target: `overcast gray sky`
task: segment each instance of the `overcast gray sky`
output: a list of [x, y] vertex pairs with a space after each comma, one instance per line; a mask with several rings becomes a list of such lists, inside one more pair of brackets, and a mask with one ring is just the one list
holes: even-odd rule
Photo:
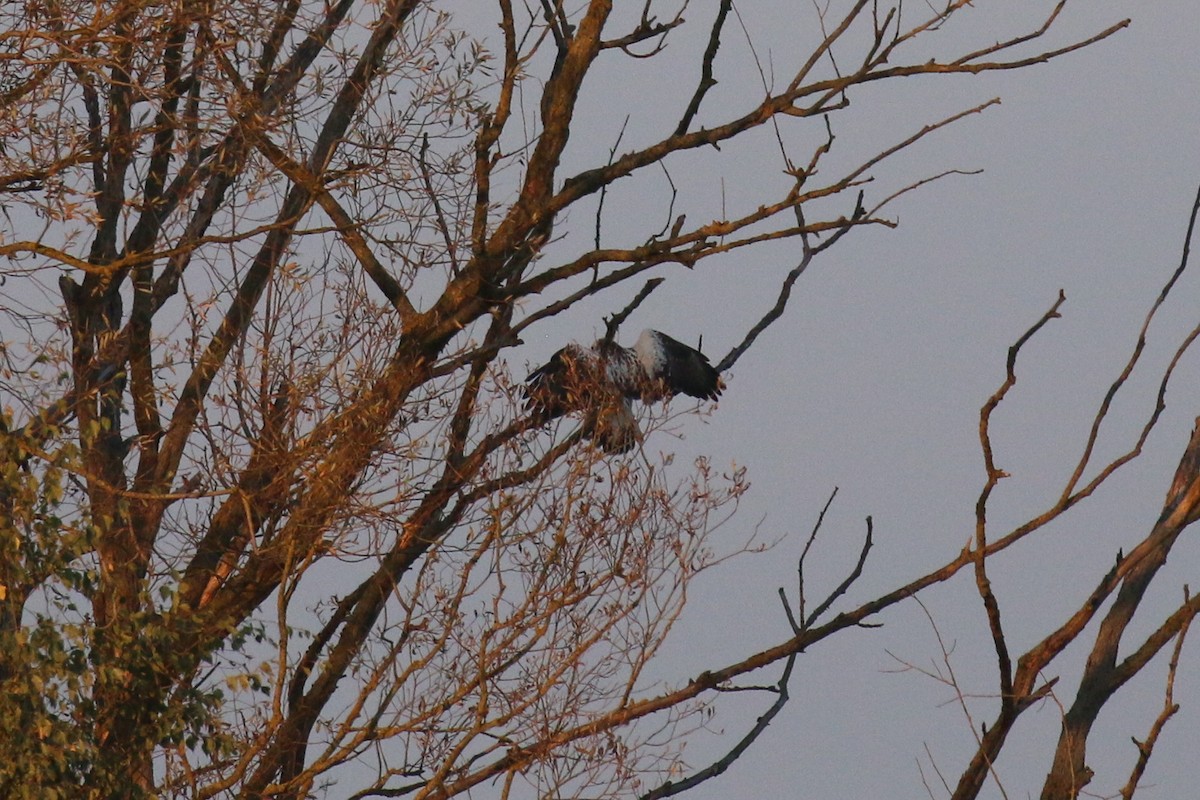
[[[1063, 487], [1104, 391], [1129, 356], [1141, 320], [1179, 258], [1188, 213], [1200, 179], [1200, 77], [1195, 62], [1200, 3], [1072, 2], [1050, 36], [1051, 47], [1085, 37], [1129, 16], [1130, 27], [1094, 47], [1029, 70], [970, 78], [889, 84], [857, 95], [839, 120], [837, 158], [862, 158], [934, 120], [999, 96], [1004, 102], [937, 134], [872, 174], [893, 189], [951, 167], [984, 173], [946, 178], [893, 204], [899, 230], [861, 230], [816, 262], [799, 282], [789, 312], [736, 367], [721, 405], [708, 421], [686, 420], [686, 442], [649, 440], [647, 447], [709, 453], [717, 465], [747, 465], [754, 490], [722, 537], [739, 543], [760, 523], [764, 538], [793, 534], [769, 555], [739, 560], [703, 577], [673, 641], [666, 672], [687, 675], [787, 637], [774, 587], [794, 587], [796, 555], [830, 491], [840, 489], [810, 568], [813, 593], [836, 584], [853, 563], [868, 514], [874, 516], [877, 546], [848, 603], [894, 588], [953, 557], [968, 540], [984, 472], [976, 433], [980, 405], [1002, 380], [1007, 347], [1065, 290], [1064, 313], [1023, 350], [1018, 384], [993, 422], [998, 465], [1012, 474], [993, 495], [990, 520], [997, 533], [1038, 513]], [[909, 602], [881, 616], [884, 627], [841, 635], [802, 657], [793, 682], [793, 701], [755, 749], [696, 797], [920, 797], [936, 766], [953, 785], [975, 745], [970, 725], [949, 688], [900, 666], [894, 657], [932, 668], [941, 657], [935, 633], [918, 604]], [[1176, 376], [1165, 415], [1142, 458], [1060, 524], [996, 559], [991, 573], [1015, 650], [1022, 651], [1062, 621], [1122, 549], [1143, 537], [1152, 523], [1200, 406], [1200, 354], [1192, 354]], [[643, 326], [659, 327], [720, 357], [774, 299], [774, 288], [800, 256], [794, 243], [741, 253], [689, 275], [678, 268], [627, 325], [626, 339]], [[971, 577], [965, 573], [924, 597], [947, 647], [977, 725], [994, 716], [995, 660]], [[1136, 755], [1129, 736], [1144, 737], [1162, 702], [1163, 657], [1102, 714], [1090, 751], [1095, 793], [1111, 795], [1125, 782]], [[1200, 265], [1179, 287], [1152, 331], [1147, 361], [1119, 404], [1100, 451], [1110, 455], [1129, 445], [1150, 410], [1161, 367], [1200, 313]], [[602, 101], [583, 111], [588, 136], [573, 145], [582, 163], [611, 146], [632, 91], [644, 102], [629, 122], [628, 141], [663, 130], [652, 109], [679, 99], [680, 80], [665, 58], [652, 76], [588, 86]], [[1139, 797], [1176, 798], [1195, 794], [1194, 744], [1200, 731], [1200, 643], [1190, 643], [1174, 692], [1183, 706], [1160, 744]], [[764, 133], [753, 147], [708, 157], [721, 171], [674, 175], [688, 210], [736, 205], [755, 181], [781, 180], [772, 136]], [[816, 35], [812, 4], [745, 1], [737, 6], [763, 63], [784, 75]], [[1049, 702], [1021, 719], [997, 768], [1009, 798], [1038, 793], [1058, 731], [1059, 708]], [[941, 52], [988, 44], [1044, 13], [1048, 2], [979, 3], [929, 40]], [[721, 85], [709, 102], [735, 109], [758, 84], [743, 36], [732, 26], [716, 68]], [[688, 746], [695, 767], [731, 743], [770, 702], [739, 695], [719, 704], [714, 724], [726, 736]], [[1200, 556], [1192, 536], [1179, 544], [1155, 594], [1157, 610], [1178, 602]], [[643, 184], [613, 203], [606, 222], [613, 234], [662, 208], [660, 189]], [[588, 340], [623, 300], [608, 298], [555, 321], [565, 336]], [[1060, 686], [1069, 702], [1083, 650], [1077, 647], [1065, 661]], [[527, 350], [534, 363], [560, 345], [549, 327]], [[707, 27], [713, 3], [699, 3], [688, 16]]]

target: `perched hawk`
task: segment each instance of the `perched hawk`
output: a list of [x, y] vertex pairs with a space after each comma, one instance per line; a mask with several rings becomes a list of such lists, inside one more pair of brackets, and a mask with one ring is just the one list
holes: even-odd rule
[[622, 347], [611, 341], [600, 340], [590, 347], [572, 343], [556, 352], [546, 364], [533, 371], [527, 379], [525, 390], [527, 406], [543, 422], [577, 411], [584, 413], [584, 435], [607, 452], [624, 452], [632, 448], [642, 436], [632, 410], [632, 399], [648, 403], [667, 399], [678, 393], [702, 399], [716, 400], [725, 386], [716, 370], [702, 353], [658, 331], [644, 330], [633, 348]]

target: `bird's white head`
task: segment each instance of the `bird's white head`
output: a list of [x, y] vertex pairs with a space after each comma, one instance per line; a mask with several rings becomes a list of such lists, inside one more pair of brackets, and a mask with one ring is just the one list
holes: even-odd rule
[[649, 329], [643, 330], [633, 348], [638, 358], [648, 375], [659, 375], [662, 371], [662, 367], [666, 360], [666, 353], [656, 332]]

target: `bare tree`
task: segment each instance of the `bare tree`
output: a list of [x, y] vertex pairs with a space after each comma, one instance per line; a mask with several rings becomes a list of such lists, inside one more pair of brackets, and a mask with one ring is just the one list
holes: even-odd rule
[[[707, 103], [720, 75], [734, 7], [724, 0], [685, 25], [685, 2], [614, 8], [612, 2], [496, 4], [458, 20], [431, 0], [80, 3], [53, 0], [5, 5], [0, 40], [0, 191], [3, 195], [3, 393], [0, 656], [4, 726], [0, 781], [8, 795], [305, 797], [336, 780], [338, 796], [444, 798], [479, 790], [548, 796], [675, 795], [726, 770], [782, 708], [797, 654], [964, 570], [973, 570], [992, 627], [1000, 673], [1000, 706], [954, 796], [976, 797], [1018, 714], [1051, 691], [1040, 675], [1115, 591], [1064, 732], [1044, 796], [1075, 796], [1087, 780], [1084, 745], [1097, 711], [1155, 652], [1184, 634], [1197, 606], [1190, 596], [1144, 643], [1118, 661], [1124, 627], [1180, 530], [1195, 519], [1195, 439], [1154, 532], [1116, 564], [1073, 618], [1014, 664], [987, 580], [987, 559], [1066, 512], [1139, 451], [1142, 443], [1089, 477], [1095, 432], [1060, 500], [1040, 517], [999, 537], [987, 530], [987, 496], [1002, 474], [992, 462], [987, 421], [1015, 379], [1015, 345], [1004, 386], [985, 407], [980, 429], [990, 480], [980, 497], [976, 543], [937, 570], [836, 615], [871, 548], [825, 600], [783, 599], [794, 635], [776, 646], [663, 686], [643, 679], [698, 574], [731, 552], [715, 550], [708, 537], [735, 509], [747, 479], [700, 459], [687, 470], [647, 451], [616, 457], [592, 447], [570, 417], [551, 426], [525, 409], [506, 356], [552, 317], [594, 297], [611, 309], [607, 338], [662, 278], [771, 241], [794, 239], [800, 256], [768, 309], [718, 365], [726, 371], [784, 311], [792, 286], [813, 260], [860, 226], [893, 226], [885, 209], [913, 186], [875, 186], [873, 169], [988, 102], [899, 135], [889, 147], [832, 161], [841, 110], [868, 84], [1026, 68], [1111, 36], [1125, 21], [1081, 41], [1050, 42], [1064, 1], [1018, 36], [932, 57], [921, 42], [970, 4], [965, 0], [913, 7], [859, 0], [812, 10], [813, 47], [763, 75], [762, 97], [731, 108]], [[604, 224], [605, 203], [627, 180], [705, 161], [759, 129], [777, 138], [779, 181], [761, 181], [754, 201], [705, 220], [687, 196], [665, 192], [660, 218], [618, 234]], [[591, 152], [576, 128], [597, 80], [616, 63], [652, 71], [668, 45], [693, 38], [693, 87], [655, 121], [661, 133]], [[772, 664], [782, 669], [770, 708], [724, 759], [686, 775], [678, 751], [716, 690]], [[647, 436], [673, 419], [660, 407], [647, 413]]]

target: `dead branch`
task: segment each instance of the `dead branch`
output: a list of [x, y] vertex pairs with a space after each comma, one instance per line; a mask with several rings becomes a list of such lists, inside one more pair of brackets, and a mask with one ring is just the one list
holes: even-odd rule
[[[1180, 710], [1180, 705], [1174, 701], [1174, 683], [1178, 668], [1183, 645], [1191, 624], [1192, 618], [1185, 620], [1175, 639], [1175, 644], [1168, 666], [1164, 694], [1164, 701], [1162, 709], [1154, 721], [1148, 734], [1143, 741], [1131, 739], [1138, 751], [1138, 757], [1129, 779], [1121, 791], [1121, 795], [1124, 800], [1130, 800], [1136, 791], [1145, 772], [1157, 741], [1167, 723]], [[1185, 588], [1185, 604], [1190, 598], [1190, 592]]]

